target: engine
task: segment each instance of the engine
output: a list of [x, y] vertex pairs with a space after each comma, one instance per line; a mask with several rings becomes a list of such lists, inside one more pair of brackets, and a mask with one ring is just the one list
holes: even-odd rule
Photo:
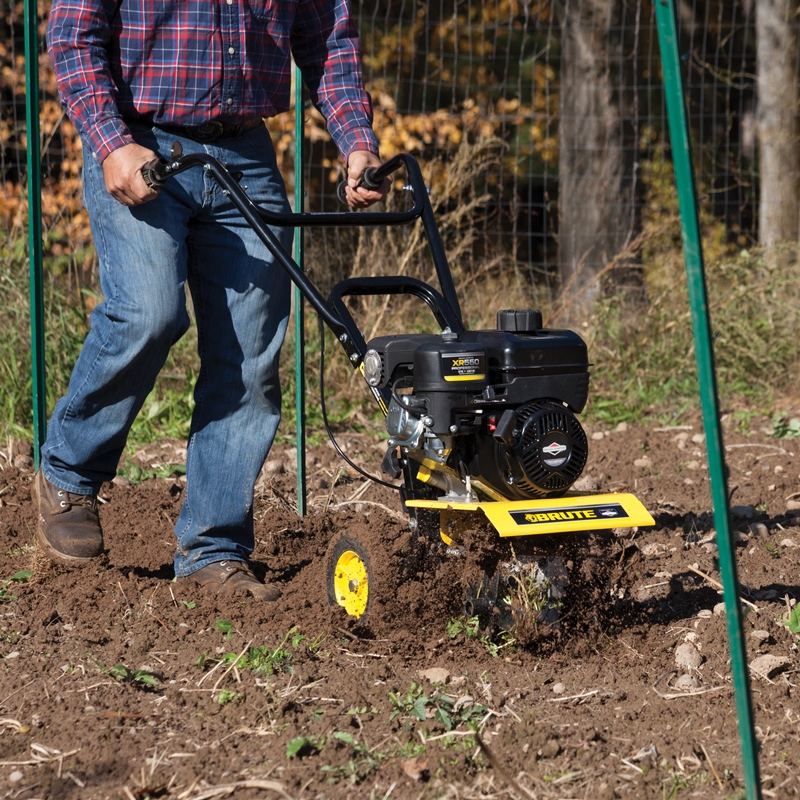
[[588, 455], [587, 438], [576, 416], [586, 406], [589, 378], [586, 344], [572, 331], [543, 329], [541, 314], [534, 310], [505, 310], [497, 313], [497, 330], [378, 337], [369, 342], [363, 365], [365, 378], [372, 387], [387, 387], [392, 391], [386, 420], [390, 449], [400, 448], [404, 456], [418, 463], [418, 478], [440, 489], [446, 497], [463, 499], [474, 487], [496, 499], [522, 500], [562, 495], [582, 474]]

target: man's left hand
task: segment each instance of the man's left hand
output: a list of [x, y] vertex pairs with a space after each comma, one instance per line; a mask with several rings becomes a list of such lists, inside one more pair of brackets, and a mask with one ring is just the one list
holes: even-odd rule
[[364, 170], [369, 167], [379, 167], [382, 163], [379, 156], [369, 151], [354, 151], [349, 155], [347, 167], [347, 185], [345, 192], [348, 205], [352, 208], [357, 209], [365, 208], [377, 202], [387, 195], [391, 185], [391, 177], [384, 179], [379, 189], [373, 190], [359, 185]]

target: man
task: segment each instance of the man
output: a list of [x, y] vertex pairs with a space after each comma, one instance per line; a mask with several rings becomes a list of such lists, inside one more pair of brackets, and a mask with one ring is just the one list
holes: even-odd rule
[[[379, 165], [369, 97], [363, 86], [357, 37], [346, 0], [53, 0], [48, 27], [48, 43], [62, 102], [84, 145], [84, 202], [90, 217], [105, 301], [92, 312], [91, 329], [72, 374], [67, 394], [58, 401], [49, 425], [35, 486], [39, 504], [38, 543], [51, 559], [66, 566], [92, 563], [105, 551], [96, 500], [102, 482], [113, 479], [130, 428], [175, 341], [189, 328], [183, 286], [188, 282], [195, 311], [201, 364], [187, 451], [187, 488], [176, 528], [175, 575], [180, 579], [190, 576], [215, 593], [245, 592], [268, 602], [281, 596], [277, 587], [260, 583], [247, 563], [254, 546], [252, 507], [255, 481], [271, 446], [280, 417], [279, 353], [287, 325], [290, 305], [289, 280], [211, 177], [200, 169], [187, 170], [154, 192], [142, 179], [142, 166], [180, 141], [184, 153], [205, 152], [243, 175], [241, 183], [254, 203], [277, 212], [290, 210], [264, 119], [289, 108], [292, 54], [348, 168], [347, 200], [353, 208], [364, 208], [387, 194], [388, 181], [376, 192], [358, 186], [364, 168]], [[291, 229], [275, 229], [285, 247], [291, 247]]]

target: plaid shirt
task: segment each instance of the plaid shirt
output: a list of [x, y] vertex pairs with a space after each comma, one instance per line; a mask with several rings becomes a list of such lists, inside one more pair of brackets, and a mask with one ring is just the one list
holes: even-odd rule
[[142, 119], [162, 125], [196, 125], [213, 120], [236, 122], [274, 115], [290, 108], [292, 55], [299, 66], [313, 101], [327, 121], [329, 131], [345, 159], [355, 150], [379, 151], [371, 126], [372, 114], [370, 99], [363, 85], [358, 38], [349, 8], [349, 0], [53, 0], [47, 35], [62, 104], [100, 164], [110, 152], [133, 141], [125, 120]]

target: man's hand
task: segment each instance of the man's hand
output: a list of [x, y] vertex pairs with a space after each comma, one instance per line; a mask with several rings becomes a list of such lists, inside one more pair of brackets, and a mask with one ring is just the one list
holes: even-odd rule
[[143, 165], [157, 157], [156, 153], [135, 143], [131, 143], [123, 146], [111, 152], [102, 163], [106, 189], [117, 201], [126, 206], [135, 206], [152, 200], [157, 196], [158, 192], [148, 187], [143, 178], [141, 170]]
[[349, 157], [347, 167], [347, 185], [345, 192], [348, 205], [355, 209], [365, 208], [377, 202], [387, 195], [391, 185], [391, 177], [385, 179], [378, 190], [371, 190], [358, 184], [366, 167], [378, 167], [382, 163], [379, 157], [374, 153], [362, 150], [352, 152]]

